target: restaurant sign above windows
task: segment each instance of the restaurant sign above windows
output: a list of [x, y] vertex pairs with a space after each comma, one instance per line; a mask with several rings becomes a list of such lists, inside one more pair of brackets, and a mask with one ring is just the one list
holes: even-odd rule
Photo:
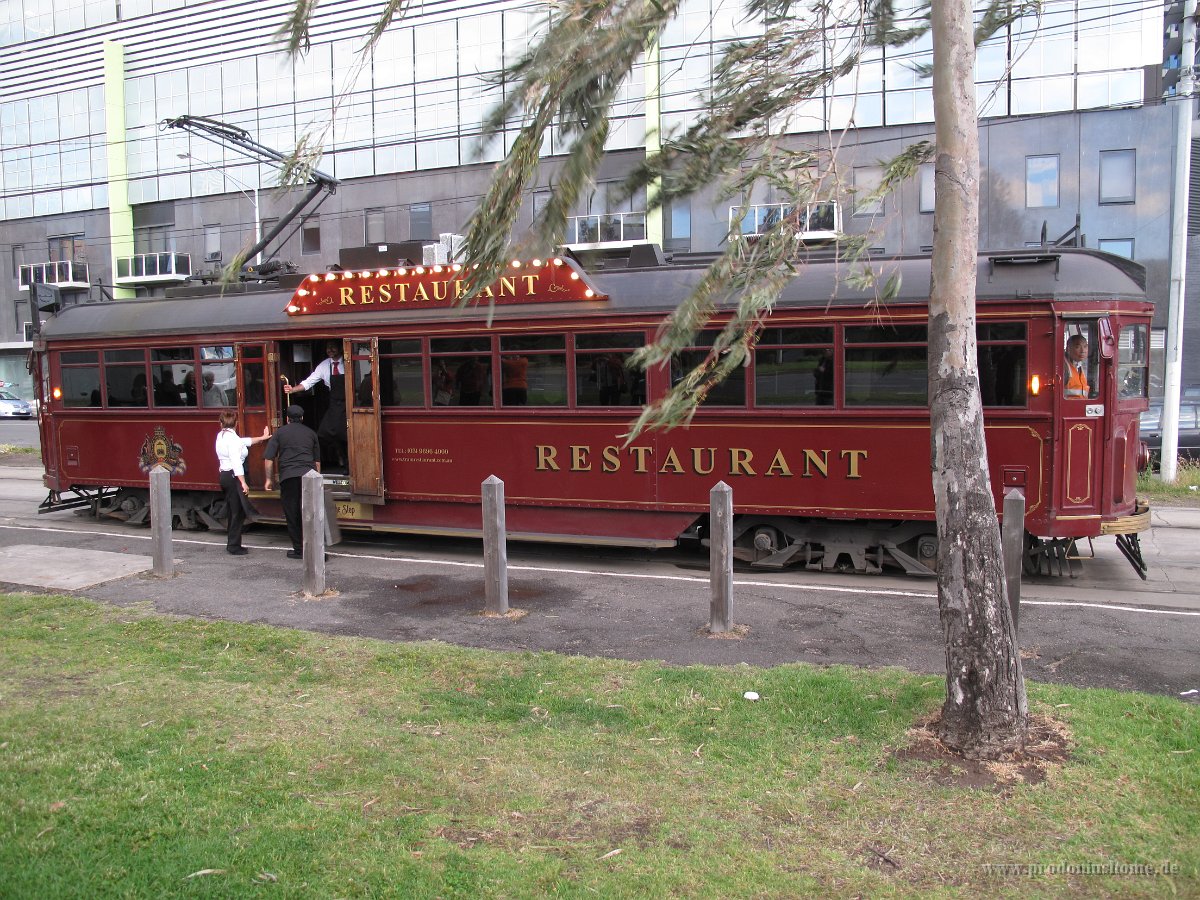
[[[340, 271], [309, 275], [293, 295], [286, 310], [289, 316], [426, 308], [448, 308], [461, 303], [468, 290], [467, 272], [461, 264], [452, 264], [355, 271]], [[485, 288], [473, 302], [484, 304], [508, 304], [605, 301], [608, 297], [597, 290], [574, 261], [558, 257], [547, 260], [512, 261], [502, 276]]]

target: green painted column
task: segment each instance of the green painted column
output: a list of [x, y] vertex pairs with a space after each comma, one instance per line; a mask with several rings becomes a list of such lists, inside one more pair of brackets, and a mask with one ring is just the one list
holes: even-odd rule
[[[654, 157], [661, 151], [660, 56], [659, 44], [656, 40], [647, 47], [645, 59], [645, 151], [648, 159]], [[663, 209], [658, 207], [647, 211], [646, 232], [647, 240], [662, 247], [664, 240]], [[659, 182], [647, 186], [647, 201], [652, 200], [658, 192]]]
[[[106, 40], [103, 44], [104, 58], [104, 84], [111, 260], [112, 272], [115, 279], [118, 257], [130, 257], [134, 255], [133, 212], [128, 199], [128, 173], [126, 143], [124, 52], [123, 45]], [[134, 288], [118, 287], [113, 289], [113, 296], [118, 299], [132, 299], [135, 295]]]

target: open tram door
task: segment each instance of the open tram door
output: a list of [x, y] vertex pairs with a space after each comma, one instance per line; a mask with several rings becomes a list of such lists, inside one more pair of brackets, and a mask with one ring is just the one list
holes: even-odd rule
[[1058, 520], [1079, 536], [1098, 533], [1098, 526], [1103, 510], [1106, 404], [1116, 400], [1108, 396], [1115, 345], [1109, 318], [1092, 315], [1062, 318], [1058, 345], [1062, 375], [1057, 381], [1056, 455]]
[[345, 382], [346, 397], [348, 466], [352, 500], [362, 503], [379, 504], [384, 503], [384, 483], [383, 479], [380, 398], [378, 375], [378, 338], [344, 338], [343, 349], [350, 376]]
[[[259, 436], [266, 425], [276, 428], [281, 424], [280, 393], [267, 387], [278, 383], [278, 348], [275, 342], [235, 344], [235, 357], [237, 384], [237, 411], [241, 435], [251, 437]], [[253, 488], [262, 488], [265, 482], [265, 468], [262, 453], [250, 453], [245, 465], [248, 484]]]

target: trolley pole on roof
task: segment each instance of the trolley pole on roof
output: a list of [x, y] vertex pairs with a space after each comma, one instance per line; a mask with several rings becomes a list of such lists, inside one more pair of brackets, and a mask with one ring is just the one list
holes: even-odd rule
[[1181, 390], [1181, 355], [1182, 351], [1192, 128], [1195, 76], [1197, 0], [1185, 0], [1181, 29], [1182, 42], [1180, 76], [1176, 97], [1175, 176], [1172, 217], [1170, 264], [1170, 282], [1166, 336], [1160, 477], [1163, 482], [1174, 483], [1177, 474], [1178, 440], [1178, 418]]

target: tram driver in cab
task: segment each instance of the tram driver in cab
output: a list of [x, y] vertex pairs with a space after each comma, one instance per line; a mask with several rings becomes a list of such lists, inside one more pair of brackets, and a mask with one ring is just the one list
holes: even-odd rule
[[1088, 398], [1090, 390], [1087, 372], [1088, 360], [1088, 340], [1081, 334], [1074, 334], [1066, 342], [1065, 354], [1066, 373], [1064, 379], [1064, 396], [1068, 398]]

